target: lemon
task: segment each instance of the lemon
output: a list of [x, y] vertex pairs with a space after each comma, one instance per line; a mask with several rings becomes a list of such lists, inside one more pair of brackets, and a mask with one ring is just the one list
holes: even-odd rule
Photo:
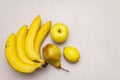
[[74, 63], [79, 61], [80, 57], [80, 53], [75, 47], [71, 46], [68, 46], [64, 48], [63, 53], [64, 51], [64, 56], [69, 62]]

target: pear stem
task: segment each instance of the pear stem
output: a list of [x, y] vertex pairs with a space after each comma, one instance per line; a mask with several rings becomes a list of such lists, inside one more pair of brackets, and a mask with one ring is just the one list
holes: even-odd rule
[[70, 71], [62, 67], [59, 68], [67, 72], [68, 72]]

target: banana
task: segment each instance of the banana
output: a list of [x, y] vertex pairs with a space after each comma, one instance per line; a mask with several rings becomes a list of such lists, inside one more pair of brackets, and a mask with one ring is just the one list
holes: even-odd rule
[[16, 47], [16, 39], [14, 38], [16, 38], [14, 33], [11, 33], [6, 42], [6, 46], [5, 49], [6, 53], [6, 57], [8, 61], [12, 68], [20, 72], [25, 73], [30, 73], [36, 70], [36, 69], [41, 67], [41, 64], [36, 64], [32, 65], [34, 64], [29, 64], [24, 62], [18, 57]]
[[31, 60], [39, 62], [44, 63], [44, 62], [37, 54], [34, 48], [34, 44], [35, 38], [39, 29], [41, 21], [40, 18], [40, 16], [37, 16], [33, 21], [31, 25], [30, 26], [29, 31], [28, 29], [28, 33], [25, 40], [25, 50], [28, 58], [32, 59]]
[[35, 39], [35, 51], [38, 53], [36, 54], [40, 56], [40, 52], [38, 51], [40, 51], [40, 47], [43, 41], [47, 35], [48, 31], [49, 32], [51, 24], [51, 21], [46, 22], [43, 26], [42, 26], [38, 32], [38, 33]]
[[25, 39], [27, 32], [28, 28], [27, 30], [27, 25], [23, 25], [18, 31], [16, 35], [16, 42], [17, 52], [20, 59], [24, 62], [31, 64], [35, 64], [35, 62], [34, 62], [28, 58], [27, 57], [25, 52], [25, 48], [24, 43], [25, 43]]

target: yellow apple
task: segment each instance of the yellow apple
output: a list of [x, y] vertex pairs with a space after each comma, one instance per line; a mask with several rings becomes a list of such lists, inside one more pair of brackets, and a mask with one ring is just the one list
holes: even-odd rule
[[53, 25], [50, 31], [50, 33], [52, 40], [58, 43], [62, 43], [62, 42], [66, 41], [67, 37], [68, 37], [69, 31], [68, 27], [64, 24], [60, 23], [57, 23]]

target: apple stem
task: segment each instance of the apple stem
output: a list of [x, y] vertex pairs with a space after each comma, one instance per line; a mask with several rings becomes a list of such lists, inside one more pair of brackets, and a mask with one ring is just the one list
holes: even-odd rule
[[68, 72], [70, 71], [62, 67], [59, 68], [67, 72]]

